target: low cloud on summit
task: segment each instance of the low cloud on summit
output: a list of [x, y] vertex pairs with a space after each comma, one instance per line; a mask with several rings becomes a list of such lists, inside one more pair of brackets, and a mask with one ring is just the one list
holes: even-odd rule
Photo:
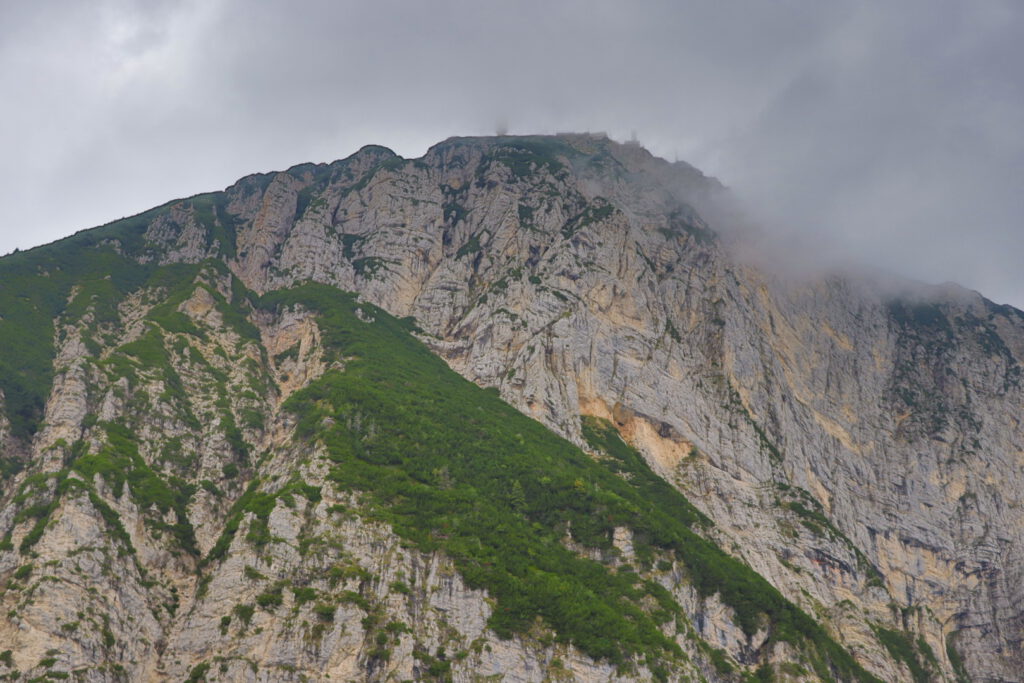
[[0, 5], [0, 183], [0, 252], [33, 246], [182, 196], [222, 188], [243, 174], [344, 157], [367, 143], [385, 144], [405, 156], [420, 156], [429, 145], [451, 135], [491, 134], [504, 122], [511, 133], [601, 130], [620, 140], [633, 134], [657, 155], [686, 160], [731, 187], [750, 211], [795, 252], [814, 244], [814, 258], [864, 262], [934, 283], [953, 279], [998, 301], [1024, 308], [1024, 94], [1024, 6], [1015, 0], [815, 3], [807, 2], [614, 2], [578, 0], [495, 3], [443, 0], [425, 2], [96, 0], [43, 1]]

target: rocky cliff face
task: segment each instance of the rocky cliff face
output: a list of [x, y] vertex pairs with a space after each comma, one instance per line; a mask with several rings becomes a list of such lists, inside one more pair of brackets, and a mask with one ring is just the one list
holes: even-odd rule
[[[886, 286], [839, 276], [791, 281], [737, 259], [692, 206], [718, 186], [695, 170], [597, 136], [452, 139], [412, 161], [372, 146], [345, 160], [243, 179], [224, 192], [177, 202], [75, 239], [7, 260], [2, 326], [17, 364], [0, 365], [4, 402], [0, 577], [4, 577], [0, 675], [74, 675], [89, 680], [489, 679], [522, 680], [709, 679], [1018, 680], [1024, 657], [1021, 378], [1024, 314], [958, 289]], [[552, 528], [525, 473], [508, 509], [605, 574], [645, 581], [632, 624], [667, 609], [656, 629], [672, 643], [611, 650], [540, 609], [534, 622], [509, 628], [500, 585], [480, 578], [449, 530], [425, 542], [394, 499], [380, 499], [339, 453], [339, 423], [365, 445], [390, 424], [364, 403], [327, 414], [312, 428], [302, 417], [330, 403], [330, 379], [353, 375], [366, 351], [345, 351], [360, 327], [332, 328], [338, 317], [307, 302], [270, 305], [267, 297], [311, 280], [359, 295], [353, 315], [373, 329], [390, 315], [414, 320], [416, 336], [457, 371], [598, 459], [578, 467], [599, 466], [621, 448], [644, 456], [619, 478], [662, 505], [685, 505], [646, 479], [649, 470], [668, 482], [707, 518], [669, 543], [638, 518], [628, 524], [584, 468], [575, 480], [578, 494], [609, 520], [595, 537], [567, 516]], [[744, 599], [768, 595], [766, 585], [687, 560], [715, 546], [740, 559], [782, 594], [748, 614]], [[455, 459], [423, 475], [437, 488], [462, 491]]]

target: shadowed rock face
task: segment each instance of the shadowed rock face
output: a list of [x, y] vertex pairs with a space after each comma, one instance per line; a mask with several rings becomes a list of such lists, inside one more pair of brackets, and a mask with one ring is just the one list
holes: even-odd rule
[[[4, 418], [5, 458], [20, 465], [2, 483], [0, 577], [8, 576], [0, 638], [22, 672], [87, 670], [86, 678], [185, 678], [191, 672], [229, 680], [313, 677], [388, 679], [504, 675], [506, 680], [647, 678], [651, 671], [618, 667], [551, 639], [540, 622], [532, 632], [504, 641], [487, 628], [494, 604], [483, 590], [467, 585], [448, 557], [407, 546], [387, 525], [364, 513], [351, 493], [332, 489], [321, 452], [296, 436], [296, 417], [282, 407], [286, 398], [346, 363], [327, 354], [318, 316], [299, 308], [269, 312], [244, 303], [239, 291], [272, 292], [312, 280], [348, 291], [400, 318], [414, 317], [419, 337], [456, 371], [586, 449], [580, 415], [608, 419], [649, 464], [714, 522], [705, 536], [746, 563], [819, 622], [871, 673], [884, 680], [1017, 680], [1022, 669], [1024, 457], [1020, 358], [1024, 357], [1024, 314], [959, 289], [880, 284], [850, 277], [789, 278], [739, 260], [694, 209], [721, 188], [694, 169], [594, 135], [553, 137], [450, 139], [415, 161], [369, 146], [346, 160], [245, 178], [223, 192], [171, 203], [138, 221], [132, 234], [97, 238], [89, 249], [115, 249], [150, 278], [123, 285], [106, 311], [102, 276], [70, 284], [53, 326], [53, 376], [42, 423], [29, 442]], [[729, 680], [768, 664], [777, 676], [812, 680], [822, 675], [770, 632], [744, 633], [728, 604], [692, 590], [685, 575], [647, 568], [675, 597], [692, 625], [692, 638], [678, 636], [691, 660], [675, 662], [667, 675]], [[238, 507], [259, 491], [279, 491], [295, 476], [322, 493], [252, 510]], [[617, 562], [635, 560], [633, 535], [622, 527], [610, 539]], [[197, 263], [177, 290], [151, 274]], [[124, 477], [92, 455], [105, 452], [135, 475]], [[602, 553], [576, 544], [578, 554], [609, 562]]]

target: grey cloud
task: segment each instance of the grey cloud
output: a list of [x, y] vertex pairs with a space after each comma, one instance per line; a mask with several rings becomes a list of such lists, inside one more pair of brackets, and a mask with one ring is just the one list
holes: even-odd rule
[[372, 141], [413, 157], [449, 134], [488, 134], [504, 119], [513, 133], [600, 129], [624, 139], [633, 131], [657, 155], [683, 158], [724, 181], [784, 245], [815, 245], [814, 258], [861, 260], [931, 281], [957, 280], [994, 298], [1024, 307], [1024, 277], [1015, 257], [1023, 252], [1024, 83], [1024, 12], [1015, 1], [880, 3], [585, 1], [486, 3], [459, 0], [295, 3], [228, 0], [181, 2], [106, 0], [86, 4], [67, 2], [5, 3], [0, 15], [0, 88], [9, 104], [0, 111], [0, 179], [6, 191], [0, 210], [0, 252], [40, 243], [184, 195], [225, 186], [244, 173], [339, 158]]

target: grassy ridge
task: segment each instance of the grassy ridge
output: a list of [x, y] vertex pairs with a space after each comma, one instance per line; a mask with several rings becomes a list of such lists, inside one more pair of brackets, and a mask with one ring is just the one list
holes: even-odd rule
[[[126, 293], [139, 288], [157, 270], [156, 266], [141, 264], [130, 257], [144, 255], [143, 233], [150, 222], [167, 209], [166, 205], [136, 216], [83, 232], [45, 246], [11, 254], [0, 259], [0, 340], [5, 350], [0, 356], [0, 385], [5, 393], [6, 409], [14, 437], [27, 438], [36, 432], [52, 381], [54, 349], [54, 319], [67, 308], [80, 315], [94, 296], [116, 301]], [[96, 315], [101, 320], [109, 320], [114, 313], [109, 306], [97, 308]], [[69, 304], [68, 300], [74, 286], [80, 287], [80, 293]]]
[[[0, 260], [0, 340], [5, 351], [0, 356], [0, 387], [4, 391], [5, 407], [13, 435], [20, 438], [30, 438], [37, 429], [52, 382], [54, 350], [54, 319], [65, 313], [77, 319], [92, 305], [95, 323], [117, 321], [116, 304], [128, 293], [145, 286], [153, 287], [180, 282], [184, 271], [195, 271], [194, 265], [157, 266], [155, 248], [145, 242], [145, 231], [154, 220], [169, 211], [175, 201], [134, 216], [81, 232], [48, 245], [7, 255]], [[220, 254], [233, 255], [237, 219], [227, 212], [224, 193], [214, 193], [195, 197], [190, 203], [211, 239], [221, 242]], [[0, 460], [0, 477], [7, 466]]]

